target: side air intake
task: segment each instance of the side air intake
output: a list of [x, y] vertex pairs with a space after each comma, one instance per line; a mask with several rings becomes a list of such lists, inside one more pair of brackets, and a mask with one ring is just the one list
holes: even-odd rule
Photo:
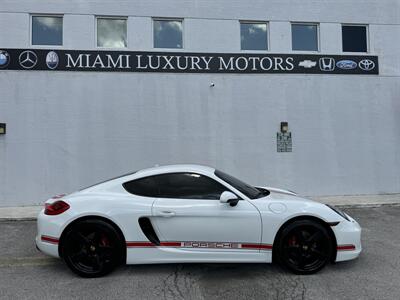
[[160, 241], [156, 234], [149, 218], [147, 217], [140, 217], [138, 221], [141, 228], [144, 234], [148, 239], [149, 241], [158, 246], [160, 245]]

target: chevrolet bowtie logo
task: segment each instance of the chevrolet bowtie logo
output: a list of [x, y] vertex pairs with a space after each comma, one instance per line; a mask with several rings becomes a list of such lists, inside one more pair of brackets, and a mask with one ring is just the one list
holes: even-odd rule
[[311, 68], [316, 66], [316, 61], [306, 60], [302, 60], [304, 61], [299, 62], [298, 66], [305, 68]]

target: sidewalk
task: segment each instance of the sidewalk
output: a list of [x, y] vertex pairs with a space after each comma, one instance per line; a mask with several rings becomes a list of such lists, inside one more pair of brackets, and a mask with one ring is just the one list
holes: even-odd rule
[[[384, 205], [389, 206], [400, 206], [400, 194], [383, 194], [381, 195], [361, 195], [339, 196], [320, 196], [308, 197], [314, 200], [322, 203], [329, 204], [342, 208], [369, 207], [379, 207]], [[4, 221], [35, 220], [38, 214], [43, 207], [44, 206], [23, 206], [19, 207], [0, 207], [0, 220]]]

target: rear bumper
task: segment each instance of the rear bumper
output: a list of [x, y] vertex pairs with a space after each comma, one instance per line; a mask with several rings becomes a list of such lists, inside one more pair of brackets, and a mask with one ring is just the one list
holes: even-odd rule
[[58, 239], [38, 234], [35, 239], [36, 246], [38, 250], [48, 255], [59, 258], [58, 245]]
[[36, 246], [39, 250], [45, 254], [55, 257], [59, 257], [58, 249], [60, 232], [59, 231], [60, 225], [56, 222], [56, 218], [52, 218], [52, 216], [48, 216], [44, 214], [44, 209], [38, 214], [37, 225], [37, 234], [35, 240]]
[[361, 228], [359, 224], [352, 218], [349, 216], [350, 221], [345, 220], [341, 222], [336, 226], [332, 227], [336, 237], [337, 243], [337, 249], [336, 262], [343, 261], [351, 260], [357, 258], [360, 254], [362, 250], [361, 239]]

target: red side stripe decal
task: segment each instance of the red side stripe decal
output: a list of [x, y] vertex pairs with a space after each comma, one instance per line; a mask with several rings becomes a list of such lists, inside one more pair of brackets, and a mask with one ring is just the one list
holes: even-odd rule
[[150, 242], [126, 242], [126, 246], [129, 247], [155, 247], [156, 245]]
[[181, 247], [181, 242], [160, 242], [160, 246], [165, 247]]
[[268, 244], [242, 244], [241, 246], [242, 250], [243, 248], [248, 249], [255, 249], [266, 250], [270, 250], [272, 249], [272, 245]]
[[58, 244], [59, 243], [59, 239], [54, 237], [42, 235], [41, 237], [41, 241], [54, 244]]
[[338, 245], [337, 247], [337, 251], [351, 251], [356, 249], [355, 245], [354, 245], [348, 244], [350, 245]]
[[131, 242], [126, 242], [126, 247], [131, 248], [166, 247], [194, 248], [221, 249], [241, 249], [264, 250], [272, 250], [272, 245], [268, 244], [252, 244], [248, 243], [244, 244], [237, 243], [217, 242], [161, 242], [159, 246], [156, 245], [150, 242], [135, 242], [129, 241]]

